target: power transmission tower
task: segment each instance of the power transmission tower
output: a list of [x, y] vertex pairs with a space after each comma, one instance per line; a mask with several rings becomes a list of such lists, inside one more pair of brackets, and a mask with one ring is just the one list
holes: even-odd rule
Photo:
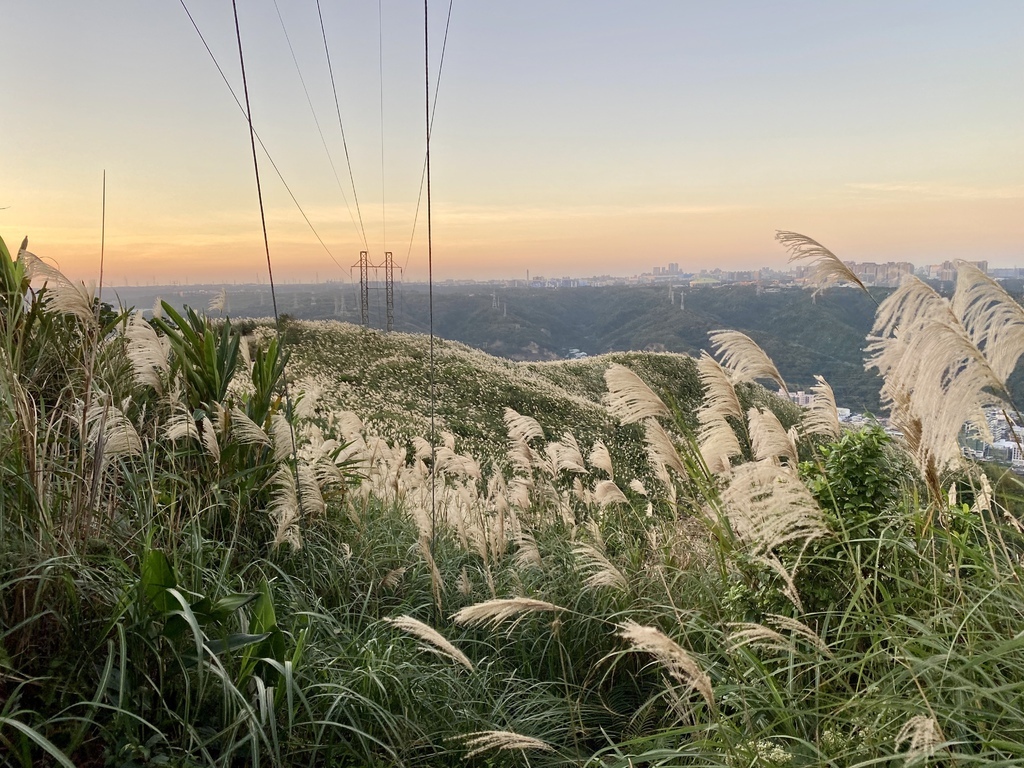
[[[388, 332], [393, 331], [394, 323], [394, 264], [393, 253], [389, 251], [385, 253], [383, 264], [370, 264], [368, 251], [360, 251], [359, 263], [352, 265], [359, 268], [360, 280], [360, 298], [361, 320], [363, 326], [369, 326], [369, 271], [373, 268], [375, 275], [375, 281], [379, 280], [379, 269], [383, 268], [385, 272], [386, 312], [387, 317], [386, 328]], [[344, 312], [344, 303], [342, 297], [342, 309]]]
[[369, 325], [369, 287], [368, 276], [370, 264], [367, 251], [360, 251], [359, 262], [353, 267], [358, 266], [360, 278], [360, 297], [361, 323], [364, 327]]
[[388, 251], [385, 255], [384, 265], [385, 275], [386, 299], [386, 328], [387, 332], [393, 331], [394, 323], [394, 265], [392, 252]]

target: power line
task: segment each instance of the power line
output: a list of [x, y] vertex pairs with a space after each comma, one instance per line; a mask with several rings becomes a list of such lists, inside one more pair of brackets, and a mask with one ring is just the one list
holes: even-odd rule
[[383, 32], [382, 9], [382, 0], [378, 0], [378, 54], [380, 101], [380, 130], [381, 152], [381, 187], [382, 209], [382, 250], [386, 251], [387, 247], [386, 190], [385, 183], [385, 141], [384, 118], [384, 91], [383, 68]]
[[308, 104], [332, 171], [353, 224], [362, 235], [365, 247], [366, 243], [365, 234], [357, 224], [350, 206], [320, 124], [293, 47], [282, 15], [277, 0], [274, 0], [274, 5], [294, 64]]
[[[248, 124], [263, 236], [265, 247], [270, 290], [275, 321], [275, 329], [279, 350], [281, 346], [281, 329], [267, 232], [265, 211], [261, 187], [256, 146], [256, 136], [252, 120], [250, 103], [245, 72], [243, 50], [237, 11], [237, 1], [232, 0], [232, 4], [245, 102], [245, 112]], [[302, 507], [302, 492], [298, 469], [296, 437], [293, 414], [293, 405], [286, 371], [282, 370], [282, 382], [284, 387], [285, 405], [291, 440], [292, 469], [300, 510]]]
[[[436, 512], [436, 400], [435, 373], [435, 343], [433, 319], [432, 243], [431, 211], [430, 139], [432, 118], [430, 106], [428, 10], [428, 0], [424, 0], [424, 58], [425, 80], [425, 120], [426, 126], [425, 149], [425, 164], [427, 199], [428, 288], [429, 344], [429, 374], [431, 473], [431, 527], [429, 545], [432, 566], [434, 559]], [[436, 598], [438, 614], [440, 612], [440, 592]]]
[[340, 264], [317, 231], [294, 194], [259, 134], [252, 125], [245, 108], [237, 96], [231, 84], [185, 3], [185, 0], [179, 0], [188, 17], [236, 104], [249, 124], [253, 135], [268, 159], [282, 184], [312, 232], [333, 262], [351, 278], [351, 271]]
[[328, 66], [339, 126], [342, 138], [344, 151], [355, 204], [363, 239], [364, 247], [368, 249], [367, 240], [354, 180], [354, 176], [340, 109], [340, 104], [334, 76], [321, 8], [319, 0], [317, 0], [317, 8], [324, 46], [325, 54]]
[[[427, 127], [428, 135], [431, 130], [437, 103], [437, 98], [445, 55], [452, 12], [453, 0], [449, 0], [449, 4], [436, 82], [434, 92], [434, 103], [429, 112], [429, 121]], [[421, 180], [407, 254], [403, 268], [403, 273], [407, 269], [413, 245], [426, 175], [426, 157], [421, 174]]]

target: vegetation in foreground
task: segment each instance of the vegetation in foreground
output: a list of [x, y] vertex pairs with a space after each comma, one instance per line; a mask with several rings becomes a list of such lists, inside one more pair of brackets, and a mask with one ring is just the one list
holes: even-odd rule
[[[798, 417], [750, 385], [782, 376], [743, 333], [721, 332], [695, 366], [704, 398], [695, 415], [650, 372], [608, 362], [604, 406], [578, 392], [580, 437], [546, 413], [505, 410], [505, 454], [480, 460], [465, 450], [477, 436], [454, 408], [436, 433], [375, 435], [356, 414], [285, 385], [288, 357], [273, 334], [251, 339], [233, 325], [167, 307], [153, 323], [107, 307], [22, 248], [14, 257], [0, 244], [0, 754], [8, 765], [666, 765], [737, 766], [1024, 763], [1021, 529], [982, 474], [960, 462], [956, 435], [988, 403], [1004, 403], [1005, 382], [1024, 348], [1024, 313], [994, 284], [964, 266], [952, 303], [911, 281], [881, 304], [869, 361], [884, 377], [882, 396], [906, 438], [896, 446], [879, 429], [842, 433], [824, 380], [814, 408]], [[423, 359], [395, 361], [395, 367], [423, 376]]]

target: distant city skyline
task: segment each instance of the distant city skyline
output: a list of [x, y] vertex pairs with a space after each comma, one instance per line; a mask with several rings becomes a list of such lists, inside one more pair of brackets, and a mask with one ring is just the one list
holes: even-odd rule
[[[1024, 262], [1024, 45], [1024, 4], [1011, 0], [971, 4], [947, 0], [865, 1], [857, 3], [650, 0], [633, 5], [606, 0], [500, 3], [453, 2], [443, 71], [437, 81], [449, 2], [430, 0], [430, 68], [437, 95], [432, 135], [434, 277], [439, 278], [640, 273], [655, 264], [751, 269], [787, 261], [772, 237], [777, 228], [799, 231], [821, 241], [846, 261], [936, 263], [961, 258], [1009, 268]], [[7, 117], [0, 125], [0, 234], [13, 248], [28, 234], [32, 250], [79, 279], [95, 279], [99, 272], [101, 176], [107, 170], [105, 282], [267, 279], [246, 123], [180, 3], [0, 2], [8, 66], [0, 82]], [[324, 23], [337, 85], [336, 107], [315, 5], [248, 0], [238, 3], [254, 123], [292, 192], [288, 193], [264, 154], [260, 158], [271, 254], [279, 280], [344, 279], [364, 248], [378, 260], [389, 249], [410, 281], [427, 277], [425, 203], [421, 196], [424, 142], [422, 5], [410, 2], [325, 4]], [[239, 98], [242, 94], [231, 5], [185, 2]], [[325, 245], [319, 243], [291, 198], [292, 193]]]

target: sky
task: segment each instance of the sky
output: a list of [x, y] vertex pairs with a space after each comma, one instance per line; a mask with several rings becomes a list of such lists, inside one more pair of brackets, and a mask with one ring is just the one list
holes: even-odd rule
[[[1024, 266], [1024, 4], [1017, 0], [742, 1], [636, 0], [429, 0], [429, 60], [434, 118], [430, 142], [434, 279], [634, 275], [676, 261], [683, 270], [785, 267], [786, 255], [773, 239], [776, 229], [799, 230], [850, 261], [985, 259], [993, 266]], [[189, 18], [188, 9], [239, 99], [243, 98], [232, 6], [228, 0], [0, 1], [4, 60], [0, 73], [0, 236], [13, 248], [27, 235], [31, 250], [78, 279], [99, 277], [103, 173], [107, 173], [104, 281], [108, 284], [268, 281], [248, 125]], [[254, 126], [281, 175], [261, 149], [258, 156], [275, 280], [348, 280], [362, 249], [377, 263], [389, 249], [407, 281], [427, 278], [423, 3], [409, 0], [320, 0], [335, 86], [327, 63], [316, 0], [237, 0]], [[449, 5], [452, 11], [442, 69], [439, 65]]]

